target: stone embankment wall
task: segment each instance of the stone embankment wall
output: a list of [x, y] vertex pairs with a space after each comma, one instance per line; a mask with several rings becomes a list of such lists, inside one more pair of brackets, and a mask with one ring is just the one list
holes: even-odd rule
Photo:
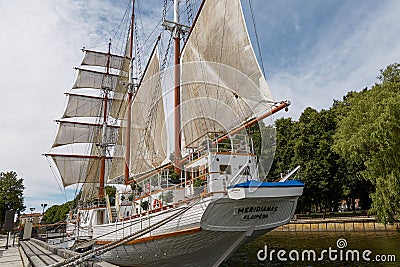
[[393, 225], [386, 225], [379, 223], [373, 218], [353, 218], [344, 218], [342, 219], [338, 218], [333, 219], [317, 219], [297, 220], [293, 220], [289, 223], [285, 225], [278, 227], [273, 231], [287, 231], [291, 232], [295, 231], [304, 232], [320, 232], [324, 231], [329, 232], [335, 232], [368, 231], [400, 231], [400, 221], [396, 221]]

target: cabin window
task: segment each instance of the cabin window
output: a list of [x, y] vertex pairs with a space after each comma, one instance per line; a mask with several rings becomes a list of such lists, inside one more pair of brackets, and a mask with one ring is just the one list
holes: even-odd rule
[[231, 165], [220, 165], [220, 172], [225, 173], [229, 175], [231, 175]]

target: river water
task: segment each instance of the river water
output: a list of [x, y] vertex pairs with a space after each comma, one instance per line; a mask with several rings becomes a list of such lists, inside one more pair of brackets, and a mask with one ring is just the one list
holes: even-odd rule
[[242, 247], [231, 256], [231, 258], [224, 262], [221, 266], [272, 266], [276, 267], [287, 266], [341, 266], [400, 266], [400, 232], [291, 232], [274, 231], [264, 235], [250, 243]]

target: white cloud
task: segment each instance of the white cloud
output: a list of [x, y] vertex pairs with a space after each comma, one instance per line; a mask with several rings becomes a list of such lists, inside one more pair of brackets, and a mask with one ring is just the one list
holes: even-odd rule
[[[394, 0], [392, 2], [380, 5], [374, 10], [365, 10], [354, 17], [346, 18], [343, 14], [338, 13], [332, 24], [327, 27], [327, 32], [316, 40], [315, 45], [309, 48], [313, 53], [302, 61], [297, 62], [296, 68], [291, 67], [286, 71], [281, 69], [271, 75], [270, 84], [276, 99], [287, 98], [292, 100], [292, 110], [288, 115], [296, 119], [306, 107], [310, 106], [318, 109], [330, 107], [333, 99], [341, 99], [349, 90], [360, 90], [375, 83], [379, 70], [394, 62], [400, 62], [400, 42], [398, 42], [400, 34], [400, 26], [395, 21], [400, 12], [400, 8]], [[349, 24], [353, 25], [350, 31]]]
[[104, 16], [110, 15], [113, 20], [117, 9], [111, 3], [95, 1], [77, 1], [60, 0], [56, 1], [1, 1], [0, 6], [0, 54], [0, 71], [1, 89], [0, 106], [1, 110], [0, 119], [2, 125], [0, 133], [0, 138], [2, 153], [0, 153], [0, 171], [16, 171], [19, 177], [23, 177], [26, 188], [25, 195], [29, 206], [40, 204], [40, 198], [47, 201], [51, 204], [58, 201], [63, 201], [62, 197], [55, 197], [61, 193], [49, 169], [47, 161], [41, 154], [48, 151], [55, 134], [56, 126], [53, 120], [58, 118], [62, 111], [65, 100], [63, 93], [69, 90], [73, 82], [74, 76], [73, 66], [78, 65], [82, 55], [80, 49], [85, 44], [98, 38], [98, 33], [105, 34], [96, 27], [103, 21], [98, 20], [96, 15], [90, 12], [96, 4], [96, 10]]

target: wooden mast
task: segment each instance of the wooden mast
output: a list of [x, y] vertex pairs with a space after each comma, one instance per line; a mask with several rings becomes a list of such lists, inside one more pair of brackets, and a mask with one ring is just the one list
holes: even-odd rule
[[179, 4], [180, 0], [174, 0], [174, 21], [175, 25], [173, 34], [174, 42], [174, 158], [175, 172], [180, 173], [181, 167], [181, 127], [180, 96], [180, 37], [179, 14]]
[[[100, 180], [99, 185], [100, 183], [99, 190], [99, 198], [104, 198], [105, 176], [106, 152], [107, 150], [107, 122], [108, 100], [108, 92], [109, 88], [105, 86], [104, 90], [103, 117], [103, 126], [101, 150]], [[108, 55], [106, 67], [106, 75], [108, 76], [110, 72], [110, 68], [111, 48], [111, 38], [109, 43], [108, 50]]]
[[133, 40], [134, 18], [134, 10], [135, 0], [132, 0], [132, 13], [131, 17], [130, 38], [130, 48], [129, 55], [131, 60], [130, 63], [128, 92], [127, 101], [128, 104], [127, 109], [127, 119], [126, 138], [125, 161], [125, 166], [124, 177], [125, 183], [127, 186], [129, 179], [129, 175], [130, 153], [130, 146], [131, 124], [131, 104], [133, 93], [133, 86], [134, 88], [133, 79]]

